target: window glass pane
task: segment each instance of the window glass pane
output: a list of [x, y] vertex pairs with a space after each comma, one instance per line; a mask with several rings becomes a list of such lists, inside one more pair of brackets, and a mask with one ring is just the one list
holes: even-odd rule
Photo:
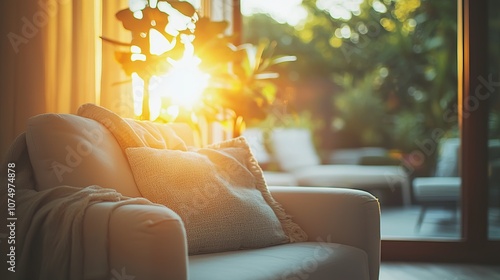
[[[298, 61], [276, 65], [272, 70], [281, 74], [267, 93], [275, 97], [274, 106], [264, 121], [246, 124], [264, 132], [258, 137], [265, 162], [261, 162], [268, 175], [268, 183], [353, 188], [366, 190], [379, 197], [382, 208], [382, 237], [388, 239], [396, 238], [429, 239], [441, 238], [456, 239], [461, 237], [460, 212], [459, 133], [457, 111], [457, 1], [396, 1], [390, 0], [370, 1], [366, 0], [348, 1], [304, 0], [283, 1], [273, 0], [241, 0], [244, 42], [259, 44], [266, 40], [277, 42], [274, 55], [295, 55]], [[291, 163], [281, 161], [277, 153], [287, 146], [286, 141], [277, 147], [275, 142], [277, 127], [310, 132], [311, 138], [303, 136], [303, 148], [288, 146], [296, 154], [300, 152], [302, 169], [287, 168]], [[326, 165], [324, 174], [318, 173], [313, 165]], [[314, 176], [305, 176], [306, 167]]]
[[489, 46], [488, 50], [489, 57], [488, 61], [491, 62], [489, 66], [489, 76], [485, 79], [488, 86], [484, 86], [487, 90], [487, 95], [490, 99], [489, 130], [489, 145], [488, 149], [489, 163], [489, 213], [488, 217], [489, 225], [489, 235], [490, 239], [500, 239], [500, 100], [499, 96], [500, 76], [499, 66], [500, 60], [500, 16], [498, 12], [500, 9], [500, 2], [492, 0], [489, 1], [489, 34]]

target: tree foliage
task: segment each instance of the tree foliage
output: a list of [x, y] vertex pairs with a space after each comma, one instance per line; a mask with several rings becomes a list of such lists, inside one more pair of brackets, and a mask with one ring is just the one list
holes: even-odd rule
[[[326, 93], [317, 93], [317, 104], [330, 104], [326, 110], [316, 107], [303, 107], [307, 103], [291, 104], [298, 110], [317, 111], [322, 119], [328, 119], [331, 125], [323, 127], [332, 134], [333, 143], [322, 143], [326, 147], [366, 146], [371, 145], [384, 146], [410, 151], [415, 148], [415, 138], [425, 139], [436, 127], [447, 131], [456, 126], [456, 118], [451, 121], [443, 116], [446, 111], [456, 111], [457, 83], [457, 14], [456, 1], [406, 0], [364, 0], [349, 19], [335, 18], [329, 10], [319, 8], [316, 0], [304, 0], [302, 5], [307, 8], [309, 15], [304, 25], [294, 27], [284, 24], [279, 24], [261, 13], [245, 19], [246, 41], [253, 42], [263, 37], [278, 41], [280, 50], [297, 56], [298, 62], [288, 65], [295, 82], [294, 86], [298, 88], [310, 86], [310, 81], [324, 80]], [[299, 95], [291, 99], [304, 100]], [[295, 94], [300, 95], [303, 90], [297, 90]]]

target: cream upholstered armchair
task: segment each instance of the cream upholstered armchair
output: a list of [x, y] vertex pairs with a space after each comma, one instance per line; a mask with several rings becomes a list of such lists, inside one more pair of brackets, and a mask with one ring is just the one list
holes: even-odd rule
[[[15, 163], [17, 188], [16, 194], [18, 225], [17, 232], [16, 263], [17, 275], [2, 269], [1, 279], [201, 279], [205, 280], [216, 279], [378, 279], [380, 259], [379, 203], [373, 196], [363, 191], [343, 189], [252, 186], [256, 182], [262, 182], [258, 177], [259, 168], [248, 169], [252, 184], [239, 187], [240, 178], [232, 178], [230, 172], [222, 173], [191, 172], [188, 165], [181, 165], [186, 158], [196, 156], [196, 164], [210, 157], [219, 158], [235, 152], [233, 159], [244, 159], [231, 172], [252, 166], [252, 160], [246, 161], [245, 150], [234, 146], [224, 149], [224, 144], [204, 149], [186, 148], [192, 141], [192, 135], [185, 125], [161, 125], [122, 119], [98, 106], [87, 106], [79, 111], [79, 115], [45, 114], [30, 118], [26, 131], [17, 138], [8, 154], [7, 161]], [[224, 184], [217, 192], [203, 192], [208, 181], [188, 181], [200, 186], [187, 195], [174, 184], [179, 177], [191, 179], [211, 175], [235, 184]], [[162, 170], [144, 178], [137, 177], [138, 165], [132, 162], [132, 155], [142, 157], [146, 154], [154, 154], [149, 160], [153, 162], [166, 160], [162, 166], [147, 165], [145, 173], [156, 167]], [[242, 215], [259, 210], [254, 214], [270, 221], [269, 225], [262, 226], [249, 215], [232, 221], [228, 220], [241, 207], [253, 201], [263, 207], [252, 204]], [[163, 187], [155, 191], [172, 191], [159, 199], [175, 199], [164, 206], [146, 198], [149, 194], [147, 189], [157, 184]], [[237, 202], [219, 220], [213, 220], [212, 214], [227, 207], [235, 198]], [[192, 231], [209, 219], [219, 226], [202, 231]], [[151, 146], [130, 147], [124, 150], [122, 145], [142, 142]], [[260, 237], [256, 246], [248, 245], [246, 238]], [[235, 242], [242, 244], [230, 249], [219, 249]], [[166, 174], [175, 174], [168, 180], [155, 180]], [[142, 185], [144, 179], [151, 179], [151, 185]], [[237, 195], [224, 201], [226, 193]], [[177, 206], [175, 200], [189, 199]], [[262, 232], [276, 233], [267, 238]], [[2, 199], [8, 193], [2, 188]], [[264, 245], [277, 238], [278, 242]], [[141, 161], [140, 165], [145, 166], [150, 163]], [[247, 228], [251, 222], [254, 228]]]

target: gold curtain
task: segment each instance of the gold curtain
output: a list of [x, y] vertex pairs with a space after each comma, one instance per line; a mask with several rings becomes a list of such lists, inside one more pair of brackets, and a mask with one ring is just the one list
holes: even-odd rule
[[87, 102], [98, 103], [99, 91], [95, 91], [100, 83], [94, 74], [99, 72], [98, 53], [97, 49], [100, 23], [99, 15], [94, 12], [99, 10], [100, 3], [96, 0], [88, 0], [72, 1], [66, 0], [58, 3], [46, 26], [42, 29], [43, 47], [45, 60], [44, 64], [46, 76], [45, 92], [46, 104], [46, 112], [74, 113], [81, 104]]
[[114, 15], [118, 11], [128, 6], [128, 0], [111, 1], [89, 0], [21, 0], [19, 1], [0, 1], [1, 18], [0, 28], [2, 37], [1, 44], [1, 108], [1, 125], [0, 130], [2, 134], [0, 145], [3, 157], [15, 137], [25, 129], [27, 118], [42, 113], [74, 113], [81, 104], [89, 102], [99, 104], [124, 115], [130, 114], [131, 106], [130, 84], [113, 85], [127, 80], [115, 59], [113, 46], [103, 44], [99, 36], [103, 35], [112, 38], [129, 42], [126, 32]]

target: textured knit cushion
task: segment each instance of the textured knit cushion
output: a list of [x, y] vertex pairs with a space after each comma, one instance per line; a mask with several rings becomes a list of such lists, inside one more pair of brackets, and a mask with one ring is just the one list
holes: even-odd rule
[[264, 182], [261, 169], [253, 157], [244, 138], [240, 137], [205, 148], [187, 151], [160, 149], [153, 149], [148, 147], [128, 148], [126, 152], [139, 189], [143, 196], [154, 202], [166, 205], [180, 215], [185, 224], [188, 240], [189, 254], [206, 253], [268, 246], [289, 242], [306, 240], [306, 234], [287, 216], [282, 208], [271, 196]]

